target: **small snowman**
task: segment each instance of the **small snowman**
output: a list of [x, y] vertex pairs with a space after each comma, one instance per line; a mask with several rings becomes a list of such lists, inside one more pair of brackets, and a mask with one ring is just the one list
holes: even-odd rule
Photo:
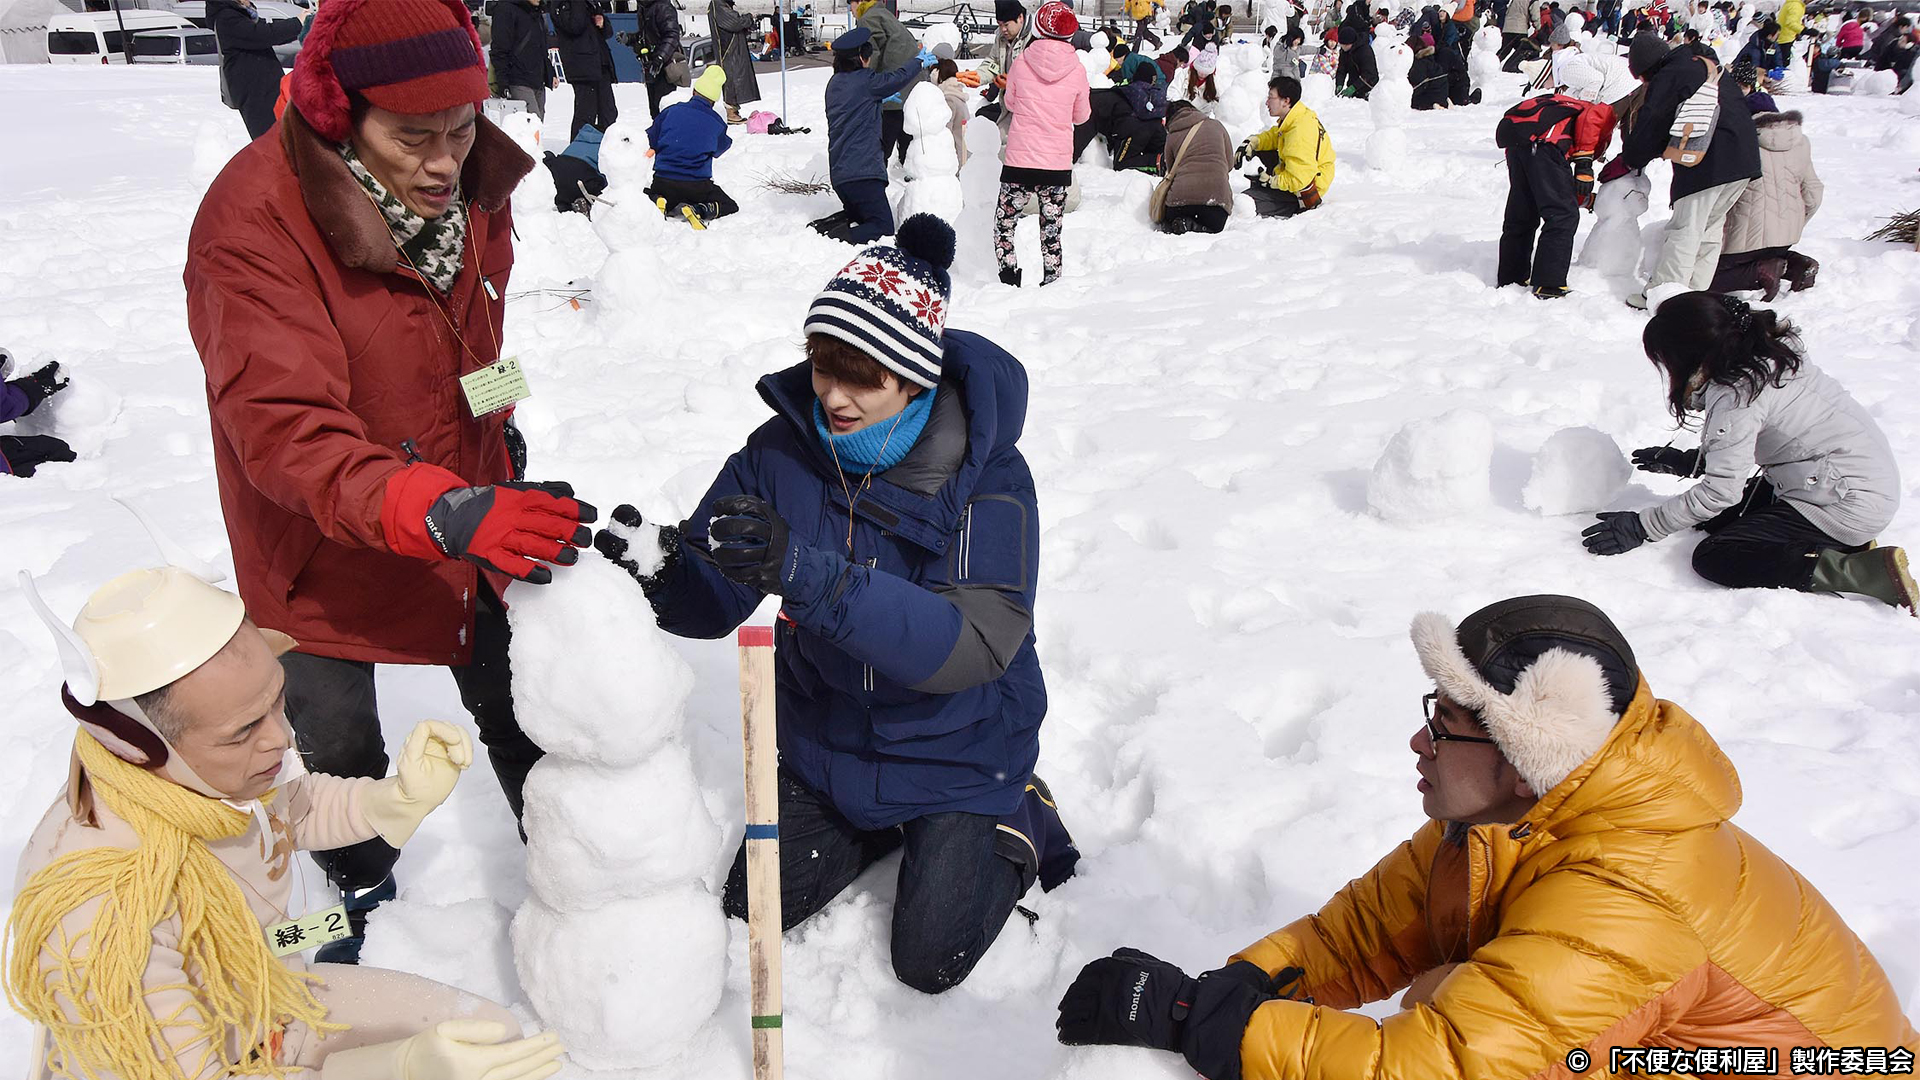
[[1410, 159], [1404, 123], [1411, 110], [1412, 89], [1408, 79], [1414, 55], [1404, 42], [1387, 34], [1373, 42], [1380, 78], [1368, 98], [1375, 129], [1367, 140], [1365, 151], [1369, 166], [1377, 171], [1396, 172], [1405, 168]]
[[1578, 265], [1598, 270], [1605, 275], [1624, 277], [1634, 274], [1642, 258], [1642, 232], [1639, 222], [1649, 207], [1651, 184], [1643, 172], [1633, 172], [1598, 187], [1595, 197], [1595, 223], [1578, 257]]
[[933, 214], [951, 224], [957, 223], [963, 204], [959, 161], [949, 127], [953, 115], [943, 92], [931, 83], [923, 82], [915, 86], [905, 101], [903, 123], [905, 132], [913, 138], [906, 152], [903, 192], [895, 209], [895, 218], [902, 221], [917, 213]]

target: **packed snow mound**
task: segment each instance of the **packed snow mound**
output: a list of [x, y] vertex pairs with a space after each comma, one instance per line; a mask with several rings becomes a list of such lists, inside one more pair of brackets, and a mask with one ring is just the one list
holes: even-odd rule
[[1613, 437], [1595, 428], [1582, 426], [1563, 429], [1550, 436], [1533, 458], [1531, 477], [1522, 492], [1522, 505], [1544, 516], [1565, 515], [1596, 511], [1609, 507], [1631, 479], [1632, 467]]
[[1898, 74], [1890, 70], [1862, 72], [1856, 75], [1852, 84], [1852, 91], [1855, 96], [1871, 97], [1888, 96], [1898, 92]]
[[720, 1001], [727, 969], [728, 930], [718, 901], [705, 890], [691, 886], [614, 902], [589, 913], [560, 913], [537, 898], [524, 903], [512, 923], [511, 934], [515, 958], [528, 999], [542, 1020], [567, 1045], [570, 1061], [589, 1070], [647, 1069], [666, 1064], [687, 1049], [691, 1035], [707, 1024]]
[[535, 766], [526, 783], [523, 826], [528, 836], [528, 880], [537, 895], [557, 910], [588, 910], [657, 888], [661, 883], [693, 881], [711, 873], [723, 843], [720, 830], [706, 806], [685, 748], [669, 742], [636, 766], [615, 769], [550, 755]]
[[1643, 255], [1640, 220], [1649, 208], [1651, 181], [1642, 173], [1631, 174], [1598, 187], [1595, 196], [1594, 225], [1580, 251], [1578, 264], [1615, 276], [1626, 276], [1635, 273]]
[[[693, 673], [677, 652], [670, 648], [640, 587], [625, 571], [592, 553], [544, 586], [515, 586], [510, 592], [511, 657], [516, 715], [527, 734], [548, 752], [611, 767], [636, 765], [682, 725], [682, 708], [694, 684]], [[599, 663], [567, 662], [596, 642], [606, 650]]]
[[1380, 517], [1393, 523], [1413, 523], [1434, 520], [1485, 507], [1491, 503], [1491, 464], [1494, 441], [1493, 425], [1482, 413], [1460, 408], [1433, 418], [1412, 421], [1395, 434], [1374, 466], [1367, 488], [1367, 504]]
[[1335, 84], [1331, 75], [1323, 72], [1315, 72], [1307, 75], [1302, 81], [1302, 96], [1305, 104], [1317, 112], [1323, 109], [1335, 96]]

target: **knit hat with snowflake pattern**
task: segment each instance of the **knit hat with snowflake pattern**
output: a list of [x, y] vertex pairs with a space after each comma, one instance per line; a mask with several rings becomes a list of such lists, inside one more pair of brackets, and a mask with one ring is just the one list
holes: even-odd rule
[[907, 381], [932, 390], [939, 383], [943, 360], [942, 335], [951, 288], [948, 272], [955, 253], [955, 234], [947, 222], [924, 212], [908, 218], [898, 229], [894, 246], [880, 245], [866, 248], [836, 274], [810, 304], [804, 325], [805, 334], [823, 334], [848, 342]]

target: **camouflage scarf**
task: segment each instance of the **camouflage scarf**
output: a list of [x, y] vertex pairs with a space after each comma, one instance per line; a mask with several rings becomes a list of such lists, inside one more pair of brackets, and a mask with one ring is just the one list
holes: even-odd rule
[[443, 293], [449, 292], [463, 265], [467, 210], [457, 196], [440, 218], [427, 219], [410, 210], [378, 181], [361, 161], [350, 145], [342, 145], [341, 153], [350, 169], [363, 187], [372, 197], [389, 227], [396, 244], [405, 258], [426, 280]]

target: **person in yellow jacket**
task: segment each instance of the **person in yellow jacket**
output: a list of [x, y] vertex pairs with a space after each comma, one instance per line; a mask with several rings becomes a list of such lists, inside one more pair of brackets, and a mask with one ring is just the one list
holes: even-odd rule
[[1267, 110], [1278, 121], [1274, 126], [1243, 141], [1234, 157], [1234, 169], [1256, 159], [1261, 164], [1257, 172], [1246, 177], [1252, 182], [1247, 192], [1253, 199], [1260, 217], [1290, 217], [1318, 206], [1329, 190], [1336, 170], [1334, 145], [1315, 112], [1300, 102], [1301, 82], [1295, 77], [1282, 75], [1270, 79]]
[[306, 773], [292, 747], [280, 657], [294, 641], [250, 621], [239, 597], [178, 566], [122, 574], [92, 595], [71, 628], [52, 615], [28, 581], [28, 597], [56, 638], [66, 675], [62, 703], [78, 722], [69, 780], [26, 844], [8, 926], [6, 989], [10, 1004], [37, 1025], [29, 1080], [210, 1080], [242, 1075], [311, 1080], [540, 1080], [558, 1070], [562, 1047], [551, 1034], [522, 1039], [513, 1014], [485, 999], [406, 973], [305, 961], [302, 952], [347, 932], [344, 907], [304, 914], [296, 905], [297, 851], [337, 848], [378, 836], [398, 848], [448, 795], [473, 753], [463, 730], [434, 720], [417, 725], [399, 757], [396, 776], [377, 780]]
[[1152, 31], [1152, 24], [1158, 11], [1165, 6], [1164, 0], [1126, 0], [1125, 9], [1127, 17], [1136, 21], [1136, 32], [1130, 51], [1139, 52], [1145, 42], [1150, 42], [1156, 50], [1162, 45], [1162, 39]]
[[1806, 7], [1805, 0], [1786, 0], [1775, 15], [1779, 28], [1776, 35], [1776, 67], [1786, 67], [1791, 59], [1789, 46], [1799, 38], [1803, 32]]
[[[1067, 1044], [1137, 1045], [1177, 1051], [1207, 1080], [1503, 1080], [1667, 1072], [1691, 1075], [1831, 1073], [1851, 1058], [1859, 1071], [1911, 1072], [1920, 1041], [1883, 969], [1812, 884], [1729, 819], [1741, 803], [1737, 774], [1705, 729], [1677, 705], [1655, 698], [1622, 635], [1598, 608], [1569, 596], [1529, 596], [1497, 602], [1455, 625], [1431, 612], [1413, 620], [1412, 643], [1436, 691], [1421, 699], [1425, 722], [1411, 740], [1428, 824], [1325, 905], [1196, 978], [1145, 953], [1127, 949], [1087, 964], [1059, 1004], [1058, 1037]], [[1402, 1010], [1380, 1021], [1348, 1010], [1403, 992]]]

